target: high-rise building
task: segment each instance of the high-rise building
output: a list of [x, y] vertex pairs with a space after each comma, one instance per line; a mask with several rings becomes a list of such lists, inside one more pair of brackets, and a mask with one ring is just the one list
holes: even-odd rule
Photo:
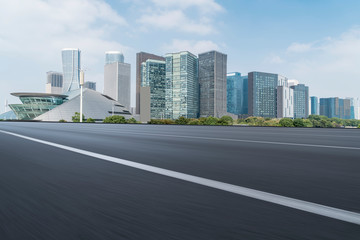
[[96, 91], [96, 82], [86, 81], [84, 84], [84, 88], [92, 89], [92, 90]]
[[299, 81], [295, 79], [289, 79], [288, 82], [288, 87], [295, 86], [299, 84]]
[[293, 89], [286, 86], [278, 86], [277, 89], [277, 118], [294, 118], [294, 93]]
[[318, 97], [314, 96], [312, 96], [311, 99], [311, 115], [319, 115], [319, 106]]
[[210, 116], [219, 117], [226, 115], [227, 111], [227, 80], [226, 76], [227, 72], [227, 55], [216, 51], [210, 51], [200, 54], [199, 55], [199, 73], [200, 95], [200, 117], [206, 117]]
[[108, 64], [104, 66], [104, 94], [119, 102], [128, 110], [130, 109], [130, 104], [131, 74], [131, 65], [127, 63], [116, 62], [114, 63]]
[[166, 54], [165, 58], [166, 60], [166, 87], [165, 94], [166, 92], [165, 118], [176, 119], [182, 116], [188, 118], [198, 118], [199, 114], [199, 92], [198, 69], [198, 58], [193, 54], [187, 51], [183, 51], [183, 52]]
[[63, 76], [63, 90], [62, 92], [64, 93], [75, 90], [80, 88], [80, 81], [81, 59], [81, 52], [79, 49], [75, 48], [66, 48], [62, 49], [62, 54]]
[[165, 58], [157, 55], [144, 52], [140, 52], [136, 54], [136, 106], [135, 110], [136, 114], [140, 114], [140, 96], [141, 78], [141, 64], [147, 60], [150, 59], [156, 60], [165, 61]]
[[360, 98], [355, 98], [354, 101], [354, 118], [358, 120], [360, 120]]
[[47, 73], [46, 92], [47, 93], [57, 94], [61, 94], [63, 90], [63, 74], [59, 72], [50, 71], [48, 72]]
[[141, 72], [141, 77], [140, 100], [140, 122], [146, 122], [152, 119], [163, 119], [165, 116], [165, 88], [166, 70], [166, 66], [165, 61], [162, 61], [149, 59], [142, 63]]
[[308, 118], [309, 112], [309, 87], [308, 87], [303, 84], [299, 84], [290, 87], [294, 90], [294, 118]]
[[281, 75], [261, 72], [249, 72], [248, 75], [248, 107], [249, 115], [254, 116], [274, 118], [278, 117], [277, 116], [277, 86], [287, 86], [287, 78]]
[[117, 62], [124, 63], [124, 56], [122, 52], [118, 51], [109, 51], [105, 52], [105, 65]]
[[350, 119], [355, 119], [355, 99], [353, 98], [345, 98], [350, 100], [350, 111], [351, 111], [350, 115]]
[[336, 97], [332, 98], [320, 98], [320, 115], [323, 115], [329, 117], [327, 118], [332, 118], [334, 117], [344, 119], [351, 119], [351, 104], [350, 99], [343, 99]]
[[227, 112], [232, 113], [238, 115], [244, 115], [248, 114], [248, 76], [241, 76], [241, 73], [237, 72], [233, 72], [235, 73], [228, 73], [227, 76]]

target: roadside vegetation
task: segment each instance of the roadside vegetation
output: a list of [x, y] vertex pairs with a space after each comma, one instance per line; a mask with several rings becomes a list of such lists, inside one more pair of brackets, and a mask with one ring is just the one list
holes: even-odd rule
[[229, 116], [224, 116], [220, 118], [211, 117], [195, 119], [189, 119], [184, 117], [180, 117], [176, 120], [164, 119], [151, 119], [147, 124], [165, 124], [188, 125], [235, 125], [258, 126], [285, 127], [300, 127], [331, 128], [354, 127], [360, 128], [360, 120], [348, 120], [336, 118], [327, 118], [326, 116], [316, 115], [310, 115], [308, 119], [294, 119], [286, 118], [280, 119], [272, 118], [254, 117], [250, 117], [243, 119], [234, 120]]

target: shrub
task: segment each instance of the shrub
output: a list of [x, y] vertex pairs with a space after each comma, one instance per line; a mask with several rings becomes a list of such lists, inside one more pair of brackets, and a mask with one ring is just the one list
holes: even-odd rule
[[60, 120], [58, 121], [60, 122], [68, 122], [66, 120], [62, 119]]
[[114, 115], [115, 116], [110, 116], [105, 118], [103, 122], [104, 123], [110, 123], [125, 124], [126, 122], [126, 120], [124, 116]]
[[360, 128], [360, 124], [359, 124], [357, 128]]
[[313, 127], [313, 123], [308, 119], [304, 119], [303, 122], [306, 128], [307, 127], [311, 127], [309, 128]]
[[175, 124], [175, 121], [174, 121], [170, 119], [150, 119], [152, 120], [148, 121], [148, 124]]
[[188, 119], [182, 116], [179, 117], [179, 118], [175, 120], [175, 124], [182, 125], [187, 125], [189, 123], [190, 119]]
[[192, 125], [202, 125], [201, 121], [197, 119], [190, 119], [189, 123], [187, 124]]
[[288, 118], [282, 118], [279, 122], [280, 126], [285, 127], [294, 127], [294, 124], [292, 119]]
[[128, 119], [127, 122], [128, 123], [133, 123], [131, 124], [138, 123], [135, 118], [131, 117], [133, 118]]
[[[75, 114], [76, 115], [72, 116], [72, 121], [75, 122], [80, 122], [80, 113], [79, 112], [75, 112]], [[84, 122], [85, 117], [83, 113], [82, 115], [82, 119]]]
[[220, 120], [227, 123], [227, 125], [232, 125], [234, 121], [232, 117], [228, 116], [224, 116], [220, 118]]
[[206, 118], [205, 117], [203, 124], [204, 125], [217, 125], [218, 121], [218, 119], [214, 117], [210, 116]]
[[88, 123], [95, 123], [95, 120], [91, 118], [89, 118], [85, 121]]
[[298, 118], [294, 120], [293, 123], [294, 127], [305, 127], [305, 125], [303, 119]]

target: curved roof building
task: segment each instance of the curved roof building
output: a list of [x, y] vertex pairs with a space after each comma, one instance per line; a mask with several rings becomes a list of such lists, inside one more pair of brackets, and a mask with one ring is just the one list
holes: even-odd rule
[[11, 104], [9, 105], [12, 110], [15, 114], [19, 120], [31, 120], [53, 109], [67, 101], [67, 95], [56, 94], [42, 93], [28, 93], [20, 92], [18, 93], [11, 93], [11, 95], [15, 96], [20, 98], [20, 101], [24, 104]]

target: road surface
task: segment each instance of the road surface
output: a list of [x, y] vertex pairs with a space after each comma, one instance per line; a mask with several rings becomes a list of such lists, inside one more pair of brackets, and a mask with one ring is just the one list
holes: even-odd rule
[[360, 129], [323, 129], [199, 126], [122, 125], [20, 122], [0, 122], [0, 239], [155, 239], [194, 239], [199, 240], [222, 239], [360, 239]]

